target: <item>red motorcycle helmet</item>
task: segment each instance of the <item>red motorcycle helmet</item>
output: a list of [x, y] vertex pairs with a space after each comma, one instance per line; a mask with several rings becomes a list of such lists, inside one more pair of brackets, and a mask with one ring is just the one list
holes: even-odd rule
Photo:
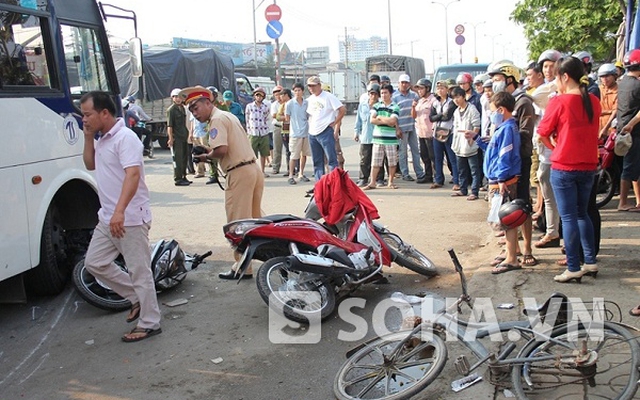
[[516, 199], [512, 201], [505, 203], [501, 206], [498, 214], [501, 223], [506, 230], [514, 229], [522, 225], [530, 215], [532, 211], [530, 204], [521, 199]]
[[624, 56], [624, 66], [628, 68], [631, 67], [638, 66], [640, 63], [640, 49], [634, 49], [627, 52]]

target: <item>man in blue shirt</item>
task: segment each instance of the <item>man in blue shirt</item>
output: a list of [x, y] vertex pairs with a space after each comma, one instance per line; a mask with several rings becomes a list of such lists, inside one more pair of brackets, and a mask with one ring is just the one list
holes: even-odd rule
[[307, 109], [308, 104], [304, 97], [304, 86], [300, 83], [296, 83], [293, 87], [294, 98], [287, 102], [285, 108], [285, 122], [290, 123], [289, 144], [290, 155], [289, 174], [289, 184], [297, 184], [294, 175], [296, 164], [299, 163], [299, 168], [298, 179], [304, 182], [309, 182], [309, 178], [304, 175], [304, 170], [307, 158], [311, 156], [309, 140], [309, 130]]
[[410, 90], [411, 86], [411, 80], [410, 76], [406, 74], [402, 74], [399, 78], [399, 90], [393, 93], [393, 102], [397, 104], [400, 108], [400, 112], [398, 126], [401, 133], [398, 156], [399, 158], [399, 165], [403, 180], [408, 181], [414, 181], [414, 178], [409, 174], [408, 165], [408, 146], [412, 154], [412, 164], [417, 177], [417, 183], [427, 183], [426, 175], [421, 164], [417, 135], [415, 131], [415, 121], [411, 114], [412, 107], [419, 99], [418, 95], [414, 92]]
[[227, 106], [230, 112], [238, 118], [242, 125], [246, 129], [245, 119], [244, 112], [241, 105], [234, 101], [234, 95], [230, 90], [226, 90], [223, 94], [223, 100]]
[[380, 95], [380, 85], [377, 83], [370, 83], [367, 88], [367, 97], [361, 99], [357, 111], [355, 127], [355, 133], [354, 140], [360, 143], [359, 151], [360, 159], [360, 166], [359, 179], [357, 183], [359, 187], [363, 187], [367, 185], [369, 181], [373, 151], [373, 133], [374, 125], [370, 122], [371, 108], [379, 101]]

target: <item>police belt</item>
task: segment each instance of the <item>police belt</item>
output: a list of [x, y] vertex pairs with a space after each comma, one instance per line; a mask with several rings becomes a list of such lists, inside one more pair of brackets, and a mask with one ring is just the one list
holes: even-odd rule
[[240, 162], [240, 163], [228, 169], [227, 170], [226, 172], [228, 173], [235, 169], [236, 169], [243, 166], [255, 163], [256, 160], [254, 158], [253, 160]]

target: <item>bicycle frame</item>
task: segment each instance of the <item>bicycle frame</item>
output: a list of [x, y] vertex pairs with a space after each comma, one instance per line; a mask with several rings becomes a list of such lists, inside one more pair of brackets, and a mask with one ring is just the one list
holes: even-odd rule
[[[478, 361], [472, 365], [468, 365], [464, 356], [460, 356], [456, 362], [456, 367], [462, 375], [467, 375], [488, 361], [491, 368], [525, 363], [527, 358], [507, 358], [517, 346], [512, 341], [498, 354], [489, 351], [480, 340], [494, 333], [505, 333], [514, 329], [531, 339], [535, 336], [542, 340], [548, 340], [564, 346], [563, 341], [558, 341], [549, 335], [533, 329], [530, 320], [511, 321], [496, 323], [471, 323], [459, 320], [458, 315], [461, 310], [461, 306], [464, 302], [471, 308], [471, 298], [467, 292], [467, 282], [461, 265], [453, 249], [448, 249], [450, 256], [461, 279], [462, 293], [456, 301], [444, 309], [437, 312], [433, 321], [425, 321], [414, 328], [405, 340], [400, 341], [392, 350], [390, 359], [394, 359], [398, 355], [408, 339], [422, 331], [431, 334], [441, 334], [446, 333], [453, 336], [477, 357]], [[476, 330], [475, 340], [466, 340], [469, 330]], [[543, 356], [538, 360], [554, 359], [555, 355]], [[458, 313], [451, 313], [456, 309]]]

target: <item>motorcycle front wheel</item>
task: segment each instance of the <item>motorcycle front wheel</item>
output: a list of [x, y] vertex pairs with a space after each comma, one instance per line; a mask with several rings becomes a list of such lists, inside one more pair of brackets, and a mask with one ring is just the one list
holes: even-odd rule
[[322, 280], [322, 276], [310, 273], [290, 270], [286, 265], [287, 257], [275, 257], [262, 264], [258, 271], [256, 283], [260, 296], [266, 304], [277, 312], [281, 312], [286, 318], [299, 323], [308, 324], [313, 317], [317, 317], [319, 312], [320, 320], [324, 320], [334, 311], [336, 303], [335, 290]]
[[[84, 258], [76, 264], [72, 274], [74, 286], [81, 297], [90, 304], [101, 309], [112, 311], [123, 311], [131, 308], [131, 304], [129, 300], [125, 299], [120, 296], [105, 284], [91, 274], [85, 267], [85, 261]], [[116, 263], [123, 271], [127, 271], [126, 266], [117, 259]]]
[[405, 242], [397, 235], [389, 231], [379, 233], [389, 248], [394, 262], [415, 272], [425, 276], [434, 276], [439, 273], [431, 260], [411, 245]]

